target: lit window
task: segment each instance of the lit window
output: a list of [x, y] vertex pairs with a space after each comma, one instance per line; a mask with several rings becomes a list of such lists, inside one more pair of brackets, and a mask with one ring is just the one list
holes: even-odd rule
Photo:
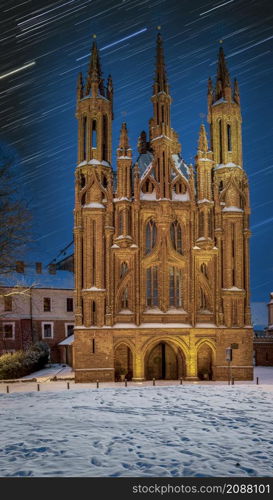
[[151, 252], [155, 245], [156, 241], [156, 226], [154, 221], [153, 220], [149, 220], [146, 226], [146, 254], [148, 254]]
[[128, 266], [126, 262], [124, 262], [121, 264], [120, 277], [121, 278], [123, 278], [126, 274], [128, 271]]
[[171, 307], [180, 308], [182, 307], [182, 271], [179, 269], [173, 267], [169, 267], [169, 299], [170, 305]]
[[123, 293], [122, 295], [121, 304], [121, 309], [128, 309], [129, 305], [127, 304], [129, 304], [128, 295], [128, 288], [126, 288]]
[[154, 307], [158, 306], [158, 272], [157, 267], [153, 267], [146, 270], [146, 305], [150, 307]]
[[170, 230], [172, 243], [174, 248], [178, 253], [182, 254], [182, 231], [181, 226], [178, 221], [172, 222]]

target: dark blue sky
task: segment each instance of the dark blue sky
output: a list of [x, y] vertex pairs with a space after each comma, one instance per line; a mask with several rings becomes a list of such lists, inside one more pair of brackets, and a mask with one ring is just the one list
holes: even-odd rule
[[[72, 239], [74, 192], [74, 174], [77, 150], [77, 125], [75, 115], [76, 82], [78, 71], [83, 70], [86, 74], [92, 34], [96, 32], [105, 78], [111, 72], [114, 81], [113, 166], [121, 122], [126, 118], [131, 144], [136, 158], [137, 138], [141, 130], [148, 129], [148, 121], [152, 113], [151, 97], [154, 70], [156, 26], [161, 24], [165, 47], [166, 63], [173, 101], [172, 110], [172, 125], [179, 134], [185, 162], [194, 161], [201, 114], [207, 112], [207, 77], [215, 75], [219, 39], [222, 39], [231, 77], [238, 77], [242, 102], [244, 167], [250, 180], [252, 217], [251, 262], [252, 301], [266, 301], [273, 286], [273, 196], [273, 160], [272, 156], [273, 128], [272, 112], [273, 106], [273, 3], [269, 0], [122, 0], [77, 0], [63, 1], [27, 0], [5, 1], [1, 2], [2, 17], [0, 23], [1, 64], [0, 77], [0, 104], [1, 142], [14, 149], [20, 160], [18, 167], [18, 179], [24, 194], [30, 201], [33, 214], [34, 240], [32, 251], [33, 260], [43, 260], [46, 264]], [[139, 31], [142, 32], [121, 42], [119, 41]], [[28, 66], [16, 73], [7, 74], [23, 66]]]

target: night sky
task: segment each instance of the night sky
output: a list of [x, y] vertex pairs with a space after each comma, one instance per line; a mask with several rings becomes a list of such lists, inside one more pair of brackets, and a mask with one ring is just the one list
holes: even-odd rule
[[269, 292], [273, 290], [273, 199], [272, 195], [273, 179], [273, 122], [272, 118], [273, 100], [273, 2], [269, 0], [126, 0], [76, 0], [51, 2], [43, 0], [1, 0], [0, 38], [1, 45], [0, 100], [1, 144], [17, 157], [17, 177], [23, 197], [28, 198], [33, 215], [33, 239], [31, 259], [47, 263], [57, 255], [72, 239], [74, 192], [74, 175], [77, 151], [77, 124], [75, 116], [76, 81], [79, 70], [86, 74], [93, 32], [97, 34], [97, 43], [101, 50], [101, 58], [104, 78], [111, 72], [114, 84], [113, 167], [121, 122], [126, 119], [135, 160], [138, 134], [144, 129], [148, 130], [148, 121], [152, 114], [151, 96], [154, 72], [156, 27], [160, 24], [164, 41], [167, 70], [173, 100], [172, 111], [172, 126], [179, 133], [184, 161], [193, 162], [197, 144], [198, 132], [202, 118], [207, 113], [207, 80], [209, 76], [215, 77], [219, 40], [222, 39], [231, 77], [238, 77], [242, 105], [244, 167], [249, 177], [252, 215], [251, 264], [252, 302], [267, 301]]

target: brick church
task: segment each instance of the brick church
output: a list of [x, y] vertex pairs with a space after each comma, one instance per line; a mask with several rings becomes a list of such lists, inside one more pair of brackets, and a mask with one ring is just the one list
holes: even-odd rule
[[122, 375], [134, 381], [184, 378], [188, 380], [206, 379], [223, 380], [229, 376], [225, 349], [233, 344], [232, 375], [237, 379], [253, 379], [253, 333], [251, 324], [249, 280], [249, 192], [247, 176], [243, 168], [240, 99], [238, 81], [231, 82], [222, 46], [219, 51], [216, 82], [208, 81], [208, 106], [209, 142], [204, 124], [201, 125], [194, 165], [186, 165], [180, 153], [181, 147], [177, 133], [171, 126], [171, 98], [164, 59], [162, 35], [158, 32], [156, 44], [156, 62], [152, 96], [152, 117], [149, 122], [149, 133], [141, 132], [137, 147], [137, 161], [133, 163], [126, 123], [122, 123], [116, 156], [117, 170], [113, 171], [112, 162], [113, 85], [111, 75], [104, 85], [98, 47], [94, 38], [86, 81], [80, 73], [77, 86], [78, 160], [75, 176], [75, 286], [76, 290], [74, 360], [76, 382], [121, 380]]

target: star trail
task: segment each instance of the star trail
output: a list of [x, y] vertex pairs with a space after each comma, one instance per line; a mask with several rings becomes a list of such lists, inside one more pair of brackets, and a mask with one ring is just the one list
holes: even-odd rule
[[137, 137], [143, 129], [148, 131], [148, 121], [152, 114], [151, 96], [154, 72], [156, 26], [161, 25], [165, 49], [165, 58], [172, 98], [172, 126], [178, 132], [185, 162], [194, 162], [201, 116], [207, 112], [207, 78], [215, 76], [219, 40], [223, 41], [231, 78], [238, 77], [242, 105], [244, 167], [249, 177], [252, 213], [251, 266], [252, 302], [266, 301], [273, 285], [273, 196], [272, 138], [273, 72], [272, 56], [273, 44], [273, 3], [269, 0], [232, 0], [224, 2], [213, 0], [115, 0], [78, 0], [62, 1], [31, 0], [20, 2], [6, 0], [3, 4], [0, 25], [1, 66], [0, 71], [0, 108], [1, 142], [16, 158], [17, 179], [23, 195], [29, 202], [33, 216], [33, 241], [30, 259], [48, 263], [72, 238], [74, 194], [74, 175], [77, 151], [77, 124], [75, 116], [77, 72], [86, 74], [93, 32], [97, 35], [97, 43], [101, 50], [101, 60], [104, 76], [112, 75], [114, 88], [113, 165], [115, 169], [115, 155], [121, 123], [125, 115], [135, 161], [137, 154]]

